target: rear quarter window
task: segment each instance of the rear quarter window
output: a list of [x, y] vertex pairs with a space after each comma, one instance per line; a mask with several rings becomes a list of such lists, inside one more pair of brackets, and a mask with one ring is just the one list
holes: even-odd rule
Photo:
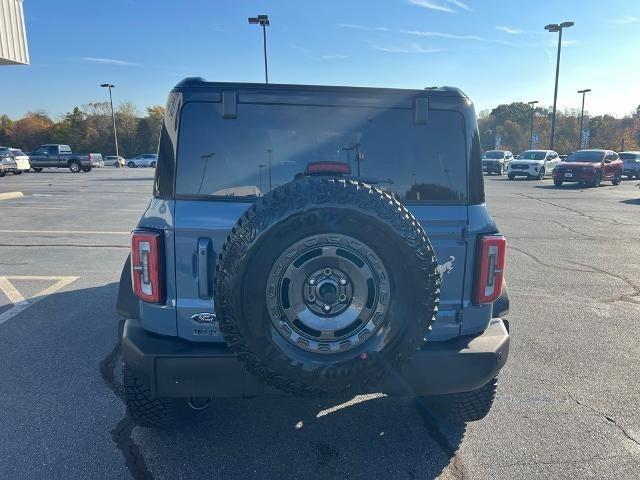
[[218, 199], [251, 200], [302, 175], [310, 163], [328, 161], [349, 165], [352, 174], [344, 176], [361, 180], [393, 193], [400, 199], [409, 202], [464, 202], [467, 198], [467, 151], [464, 116], [456, 111], [430, 110], [427, 124], [415, 124], [413, 108], [389, 108], [264, 104], [239, 104], [237, 118], [223, 118], [220, 103], [187, 103], [182, 110], [179, 131], [175, 196], [194, 196]]

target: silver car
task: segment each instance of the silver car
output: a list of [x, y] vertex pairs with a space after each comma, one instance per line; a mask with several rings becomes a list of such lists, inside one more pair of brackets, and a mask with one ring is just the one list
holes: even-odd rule
[[627, 178], [631, 179], [635, 177], [636, 179], [640, 179], [640, 151], [628, 151], [626, 152], [621, 152], [619, 155], [624, 162], [623, 173]]
[[131, 168], [146, 167], [150, 167], [155, 168], [157, 163], [157, 154], [142, 154], [127, 160], [127, 166]]

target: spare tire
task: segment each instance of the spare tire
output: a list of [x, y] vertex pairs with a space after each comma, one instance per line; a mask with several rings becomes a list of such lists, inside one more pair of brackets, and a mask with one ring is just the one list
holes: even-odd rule
[[218, 261], [214, 292], [216, 314], [226, 343], [250, 372], [271, 385], [293, 394], [307, 396], [329, 393], [345, 393], [349, 390], [370, 391], [388, 371], [400, 369], [423, 343], [437, 312], [440, 282], [435, 255], [429, 239], [419, 223], [405, 207], [386, 192], [358, 182], [326, 178], [303, 178], [277, 188], [255, 202], [238, 221], [227, 238]]

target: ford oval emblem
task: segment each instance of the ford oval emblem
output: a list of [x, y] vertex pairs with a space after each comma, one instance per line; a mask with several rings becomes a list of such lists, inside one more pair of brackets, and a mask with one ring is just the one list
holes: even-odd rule
[[197, 313], [191, 316], [190, 319], [198, 323], [209, 324], [217, 323], [216, 313], [203, 312], [205, 313]]

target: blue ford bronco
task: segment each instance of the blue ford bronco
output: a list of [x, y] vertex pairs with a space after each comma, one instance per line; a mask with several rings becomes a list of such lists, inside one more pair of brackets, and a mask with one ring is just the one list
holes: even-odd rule
[[508, 303], [504, 274], [506, 245], [485, 205], [480, 143], [473, 104], [458, 88], [445, 87], [420, 90], [208, 82], [196, 77], [180, 82], [170, 94], [161, 133], [152, 200], [132, 234], [131, 253], [122, 272], [116, 310], [126, 318], [122, 341], [124, 391], [128, 413], [139, 425], [162, 428], [189, 420], [216, 399], [253, 397], [265, 395], [334, 396], [376, 392], [422, 398], [438, 412], [466, 421], [484, 418], [493, 403], [499, 370], [504, 366], [509, 352]]

